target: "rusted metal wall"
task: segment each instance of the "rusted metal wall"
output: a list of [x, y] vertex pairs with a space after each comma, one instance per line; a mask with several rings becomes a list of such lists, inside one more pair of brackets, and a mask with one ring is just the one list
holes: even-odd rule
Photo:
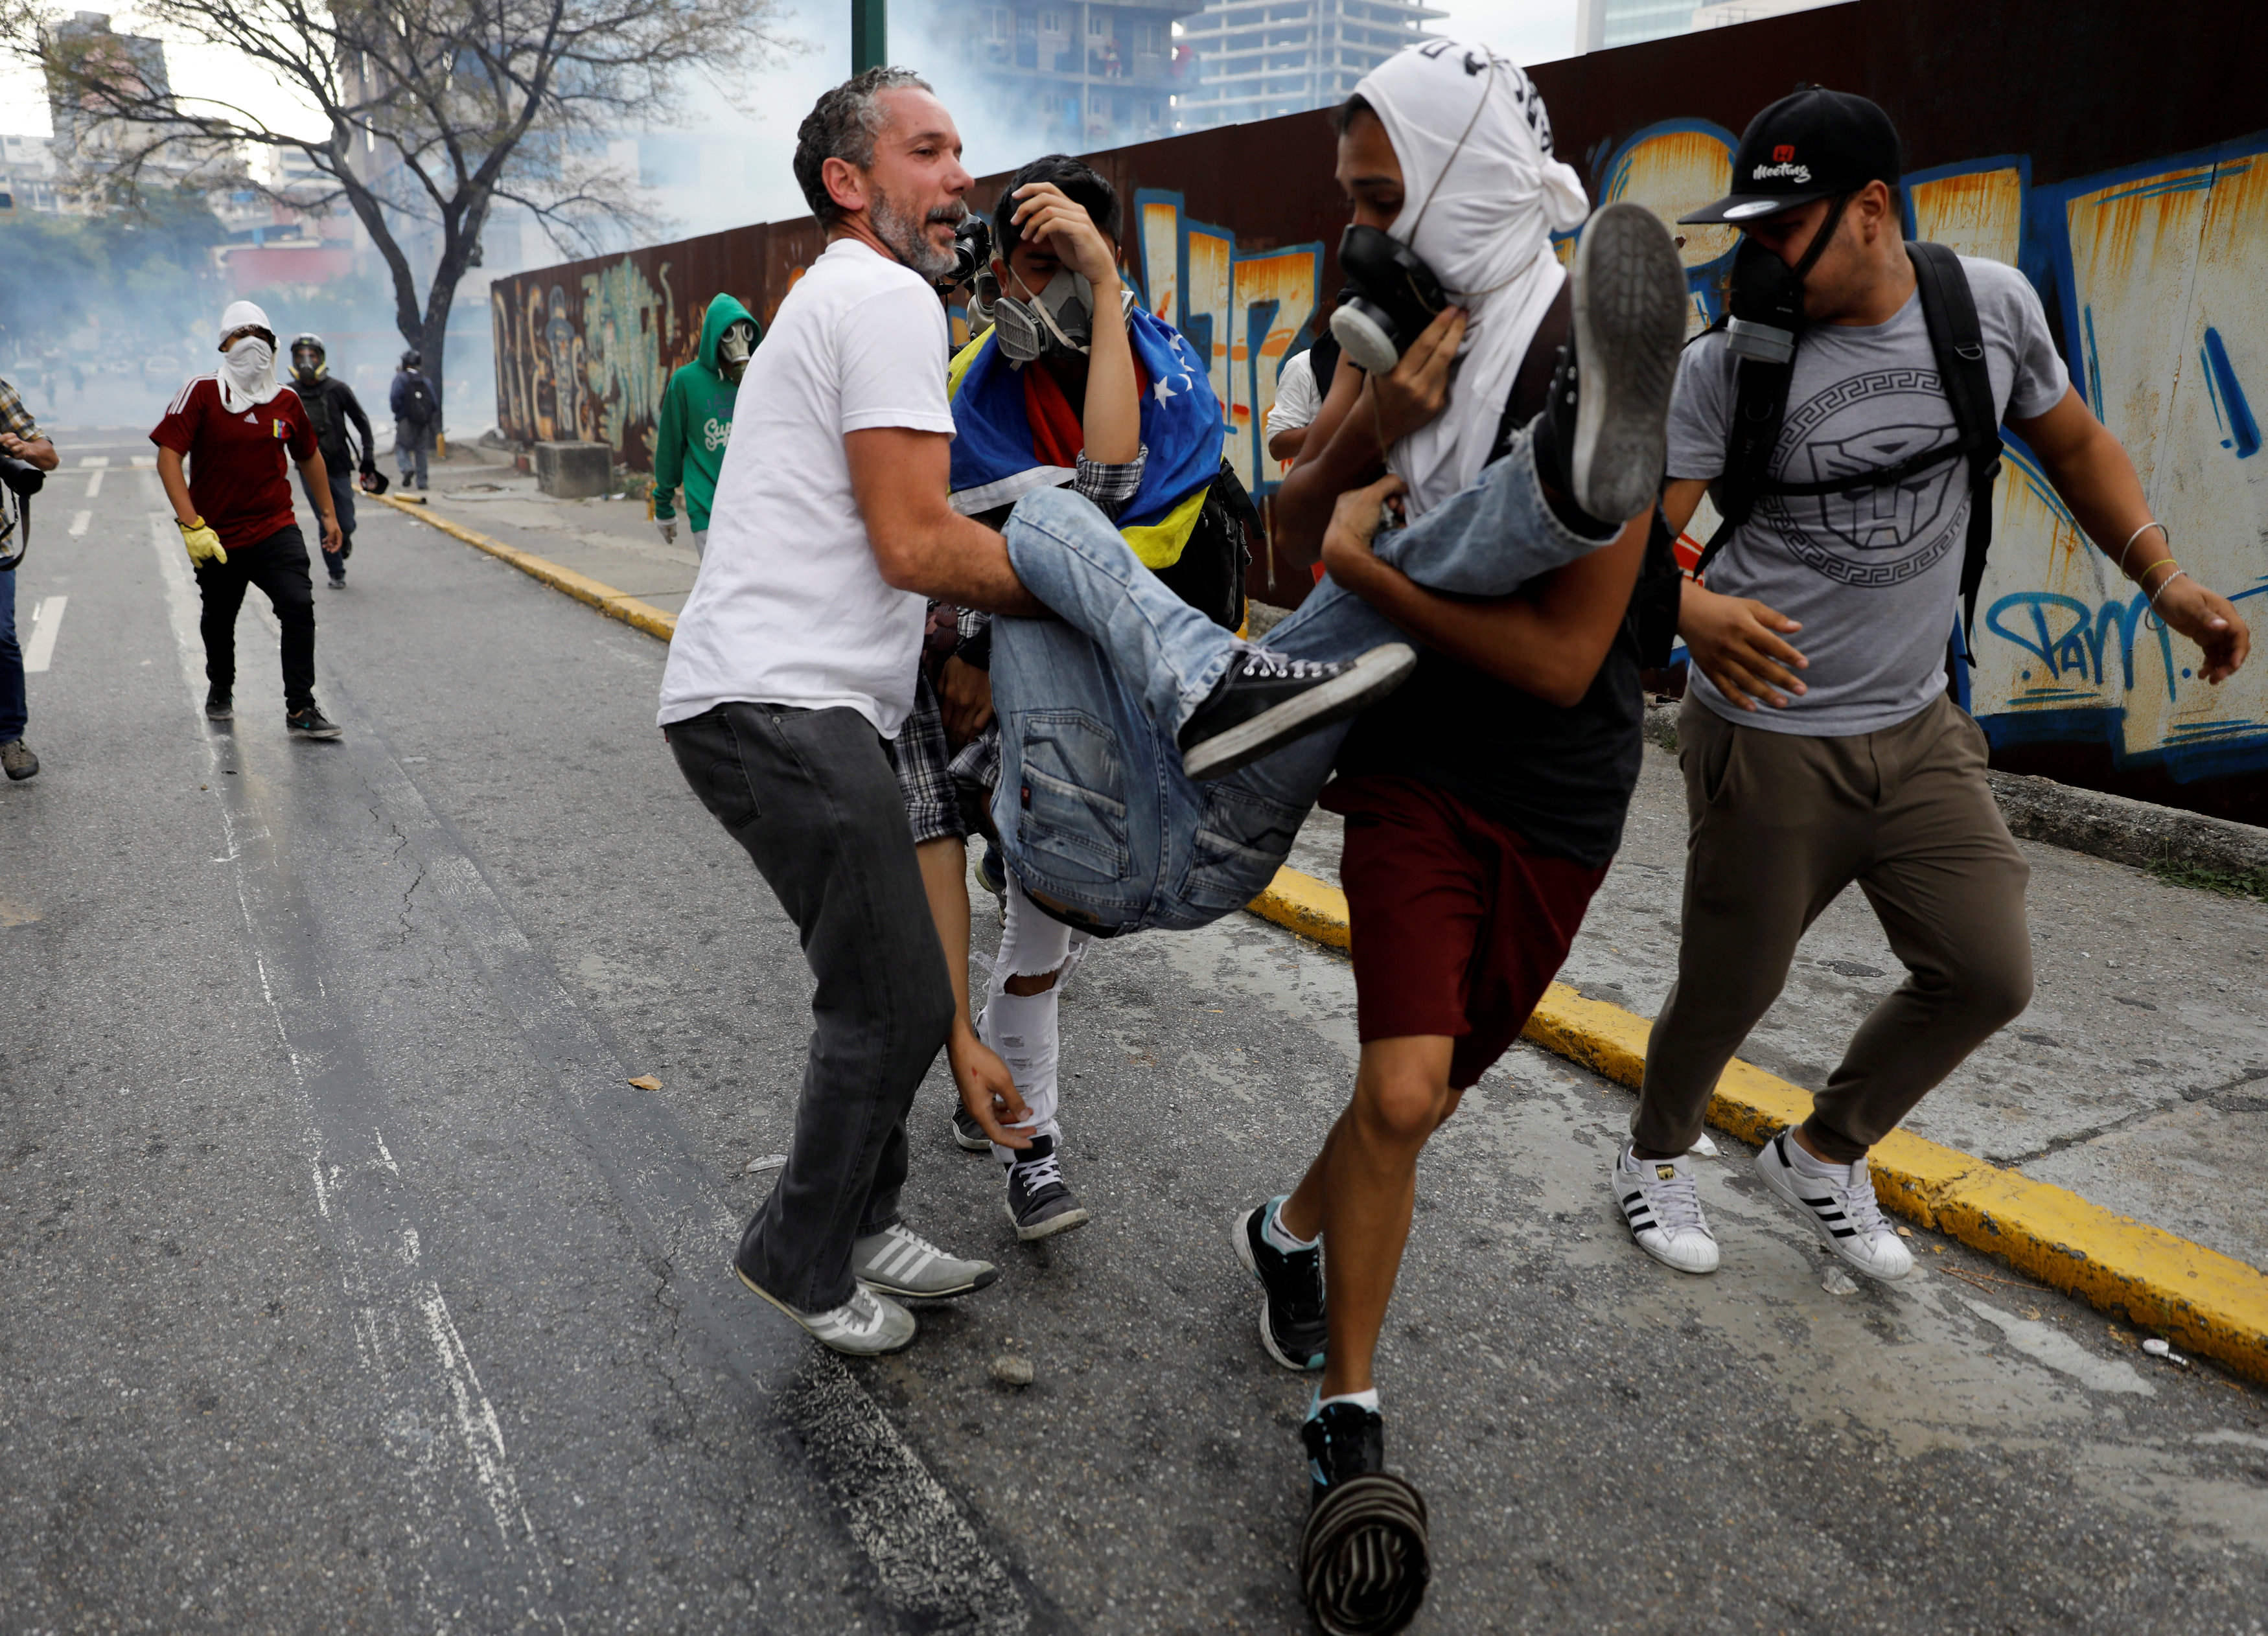
[[[1670, 216], [1726, 190], [1735, 135], [1757, 108], [1805, 80], [1865, 92], [1889, 109], [1907, 144], [1909, 205], [1919, 234], [2017, 265], [2039, 289], [2077, 386], [2133, 454], [2154, 510], [2172, 527], [2182, 562], [2256, 619], [2268, 606], [2268, 463], [2250, 393], [2268, 383], [2268, 9], [2235, 0], [1857, 0], [1852, 4], [1535, 67], [1563, 156], [1584, 173], [1596, 203], [1627, 197]], [[2219, 689], [2204, 687], [2121, 576], [2082, 539], [2020, 442], [2004, 475], [1968, 701], [1993, 738], [1996, 763], [2268, 822], [2268, 659]], [[1333, 181], [1329, 115], [1315, 112], [1122, 149], [1093, 158], [1132, 206], [1124, 250], [1147, 303], [1199, 343], [1230, 421], [1230, 453], [1256, 493], [1275, 486], [1260, 432], [1282, 360], [1310, 335], [1319, 298], [1338, 284], [1334, 249], [1345, 214]], [[690, 354], [708, 295], [727, 289], [769, 318], [821, 242], [806, 221], [755, 227], [499, 280], [494, 297], [501, 427], [512, 438], [593, 437], [643, 468], [661, 384]], [[1729, 230], [1686, 230], [1696, 328], [1717, 311], [1733, 241]]]

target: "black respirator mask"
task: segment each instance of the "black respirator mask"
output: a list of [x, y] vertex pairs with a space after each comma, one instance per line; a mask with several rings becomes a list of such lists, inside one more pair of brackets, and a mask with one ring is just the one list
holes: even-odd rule
[[1351, 223], [1344, 232], [1338, 250], [1339, 265], [1355, 291], [1335, 309], [1329, 326], [1345, 357], [1373, 375], [1391, 372], [1401, 355], [1448, 304], [1448, 298], [1432, 270], [1408, 245], [1372, 226]]
[[988, 268], [993, 254], [993, 238], [990, 224], [984, 217], [972, 211], [962, 219], [954, 234], [954, 262], [950, 271], [936, 282], [940, 288], [951, 289], [972, 283], [981, 270]]
[[751, 356], [755, 339], [755, 327], [749, 321], [742, 320], [728, 324], [718, 341], [718, 371], [727, 381], [737, 385], [744, 374]]
[[1805, 254], [1792, 266], [1750, 236], [1743, 234], [1734, 254], [1729, 281], [1727, 329], [1728, 350], [1738, 357], [1772, 365], [1787, 365], [1808, 323], [1804, 310], [1804, 282], [1838, 230], [1849, 195], [1837, 195]]

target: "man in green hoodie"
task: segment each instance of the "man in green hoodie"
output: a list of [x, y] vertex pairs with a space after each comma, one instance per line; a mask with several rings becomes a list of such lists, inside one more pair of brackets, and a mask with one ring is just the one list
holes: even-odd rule
[[720, 292], [708, 305], [695, 362], [679, 367], [665, 391], [655, 434], [653, 506], [656, 525], [664, 543], [674, 543], [678, 527], [674, 497], [681, 483], [696, 556], [703, 552], [721, 460], [731, 433], [738, 385], [762, 332], [760, 324], [739, 300]]

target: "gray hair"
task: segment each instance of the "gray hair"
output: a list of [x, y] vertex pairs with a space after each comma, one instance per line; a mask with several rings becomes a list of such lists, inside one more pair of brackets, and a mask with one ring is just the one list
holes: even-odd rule
[[823, 93], [799, 126], [793, 165], [795, 177], [816, 220], [823, 227], [832, 225], [843, 213], [828, 194], [822, 173], [826, 159], [839, 158], [863, 170], [873, 164], [877, 139], [888, 122], [878, 101], [883, 92], [904, 88], [931, 91], [930, 85], [909, 70], [875, 66]]

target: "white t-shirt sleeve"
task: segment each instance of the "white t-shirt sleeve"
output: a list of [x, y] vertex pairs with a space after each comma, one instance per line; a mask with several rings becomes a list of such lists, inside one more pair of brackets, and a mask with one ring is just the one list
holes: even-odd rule
[[840, 366], [841, 432], [891, 426], [951, 435], [954, 429], [946, 388], [949, 333], [941, 304], [927, 288], [909, 283], [885, 290], [848, 308], [837, 321], [836, 340]]
[[1265, 432], [1270, 438], [1282, 431], [1311, 425], [1320, 410], [1320, 402], [1314, 380], [1311, 350], [1304, 350], [1285, 361], [1278, 377], [1276, 399], [1265, 421]]

